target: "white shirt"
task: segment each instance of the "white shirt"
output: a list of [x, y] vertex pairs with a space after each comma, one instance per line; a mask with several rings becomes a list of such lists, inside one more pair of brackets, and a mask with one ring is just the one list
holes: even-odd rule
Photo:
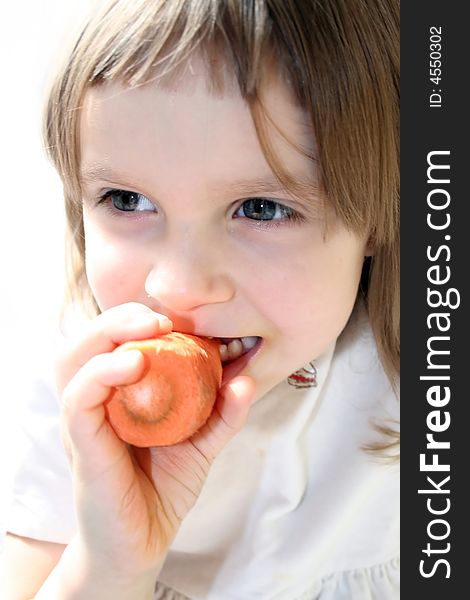
[[[399, 594], [399, 468], [363, 451], [360, 446], [379, 439], [370, 422], [398, 421], [399, 406], [377, 357], [374, 341], [362, 303], [358, 303], [347, 327], [334, 346], [315, 362], [318, 386], [298, 390], [284, 381], [253, 405], [244, 429], [228, 444], [214, 462], [200, 497], [180, 528], [160, 576], [154, 599], [179, 600], [186, 597], [196, 600], [398, 600]], [[70, 473], [60, 440], [58, 425], [59, 406], [50, 375], [36, 379], [22, 419], [23, 432], [21, 459], [14, 485], [11, 509], [6, 529], [19, 535], [68, 544], [75, 531]]]

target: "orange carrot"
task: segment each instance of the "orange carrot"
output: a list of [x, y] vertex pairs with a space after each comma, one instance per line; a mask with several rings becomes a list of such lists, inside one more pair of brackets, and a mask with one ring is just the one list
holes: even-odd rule
[[131, 341], [123, 344], [114, 351], [123, 351], [137, 349], [143, 353], [146, 363], [144, 374], [138, 383], [116, 387], [105, 407], [108, 420], [116, 433], [123, 441], [139, 447], [161, 446], [175, 444], [188, 438], [201, 428], [210, 415], [221, 383], [222, 369], [218, 341], [179, 333], [173, 332], [151, 340]]

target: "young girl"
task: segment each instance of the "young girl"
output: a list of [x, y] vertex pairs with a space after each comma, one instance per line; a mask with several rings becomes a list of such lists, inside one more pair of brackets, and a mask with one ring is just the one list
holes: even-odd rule
[[[88, 22], [56, 79], [48, 101], [45, 131], [48, 151], [63, 180], [70, 234], [71, 298], [96, 313], [66, 340], [55, 369], [60, 402], [52, 385], [41, 381], [27, 406], [25, 426], [29, 447], [17, 475], [5, 549], [7, 598], [270, 600], [386, 600], [398, 598], [398, 468], [395, 459], [398, 357], [398, 2], [391, 0], [111, 0]], [[112, 353], [125, 340], [155, 337], [171, 330], [220, 338], [224, 370], [222, 387], [210, 420], [190, 440], [173, 446], [137, 450], [121, 442], [105, 419], [104, 405], [114, 386], [137, 381], [144, 366], [140, 352]]]

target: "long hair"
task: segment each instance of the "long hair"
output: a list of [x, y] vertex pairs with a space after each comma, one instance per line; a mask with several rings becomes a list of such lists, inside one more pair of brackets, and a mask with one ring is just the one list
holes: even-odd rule
[[[131, 86], [141, 85], [155, 79], [165, 82], [175, 76], [194, 52], [205, 60], [209, 80], [215, 92], [223, 90], [224, 72], [234, 73], [242, 97], [249, 105], [264, 154], [276, 176], [287, 189], [299, 194], [292, 179], [272, 151], [265, 125], [267, 116], [263, 109], [262, 92], [267, 72], [275, 67], [293, 93], [296, 102], [308, 113], [315, 137], [316, 161], [320, 174], [320, 185], [328, 202], [349, 230], [368, 237], [374, 255], [365, 262], [360, 289], [364, 296], [381, 361], [392, 384], [396, 385], [399, 369], [399, 7], [398, 0], [112, 0], [101, 4], [99, 12], [88, 21], [56, 77], [48, 98], [45, 120], [45, 140], [49, 155], [63, 180], [69, 236], [69, 296], [91, 302], [97, 311], [85, 274], [82, 199], [79, 176], [80, 156], [79, 121], [84, 96], [90, 87], [117, 80]], [[386, 427], [382, 433], [392, 434]]]

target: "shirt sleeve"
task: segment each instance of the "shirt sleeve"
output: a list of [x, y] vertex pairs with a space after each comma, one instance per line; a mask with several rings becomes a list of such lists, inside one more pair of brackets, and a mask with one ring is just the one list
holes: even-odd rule
[[65, 544], [69, 543], [76, 530], [70, 467], [61, 441], [59, 419], [60, 410], [52, 371], [33, 376], [28, 383], [21, 385], [22, 405], [14, 425], [16, 446], [13, 459], [15, 463], [14, 473], [5, 520], [5, 530], [18, 535], [41, 540]]

